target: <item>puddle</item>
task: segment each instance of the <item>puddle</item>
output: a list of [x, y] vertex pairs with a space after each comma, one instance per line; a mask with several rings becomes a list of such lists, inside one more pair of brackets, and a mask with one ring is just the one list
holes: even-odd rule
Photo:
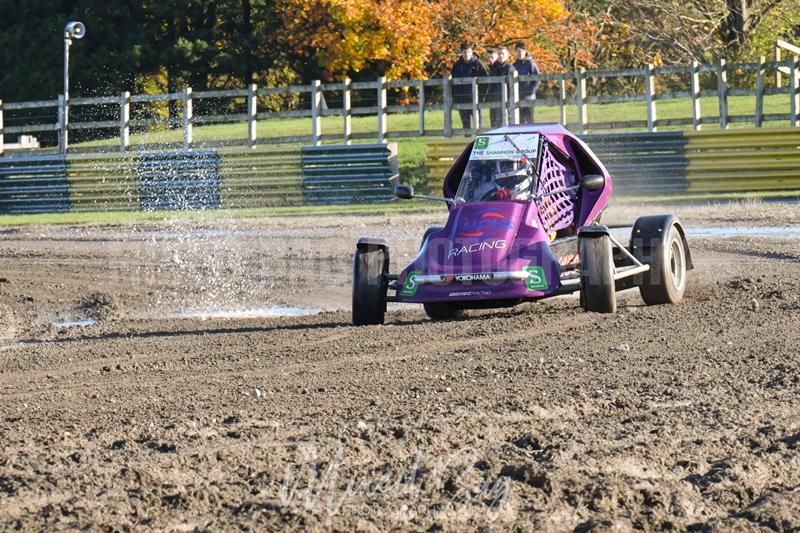
[[796, 238], [800, 237], [800, 226], [791, 226], [777, 227], [771, 226], [761, 227], [739, 226], [731, 227], [685, 227], [688, 236], [697, 237], [725, 237], [748, 236], [765, 236], [783, 238]]
[[91, 326], [97, 324], [97, 320], [89, 318], [87, 319], [75, 320], [71, 321], [53, 322], [53, 326], [60, 329], [78, 327], [86, 327]]
[[[781, 227], [771, 226], [740, 226], [718, 227], [694, 227], [685, 225], [684, 228], [688, 237], [711, 238], [725, 238], [745, 236], [758, 236], [778, 238], [789, 238], [793, 239], [800, 238], [800, 226], [785, 226]], [[630, 236], [631, 227], [612, 227], [611, 234], [623, 243], [627, 242]]]
[[182, 311], [171, 315], [177, 318], [197, 318], [202, 320], [209, 319], [241, 319], [260, 318], [291, 317], [313, 315], [323, 311], [317, 308], [296, 307], [288, 306], [276, 306], [272, 307], [245, 309], [216, 309], [206, 310]]

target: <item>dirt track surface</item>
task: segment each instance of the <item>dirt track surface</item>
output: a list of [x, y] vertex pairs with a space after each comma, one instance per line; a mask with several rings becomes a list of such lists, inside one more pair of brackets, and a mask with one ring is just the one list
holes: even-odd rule
[[[624, 293], [616, 316], [586, 314], [569, 298], [524, 305], [509, 311], [472, 313], [467, 319], [433, 324], [414, 306], [390, 311], [386, 326], [349, 327], [349, 270], [354, 239], [361, 234], [385, 235], [390, 238], [394, 270], [411, 260], [424, 226], [442, 221], [440, 215], [395, 215], [363, 217], [185, 221], [143, 225], [9, 228], [0, 242], [0, 444], [0, 529], [217, 529], [457, 530], [470, 529], [550, 531], [654, 529], [793, 530], [800, 524], [800, 239], [751, 236], [690, 239], [696, 267], [681, 305], [645, 307], [636, 291]], [[800, 206], [752, 204], [677, 208], [688, 228], [800, 225]], [[204, 315], [275, 306], [315, 307], [324, 313], [290, 318], [197, 318]], [[654, 209], [615, 208], [604, 220], [622, 224]], [[56, 328], [52, 322], [91, 318], [98, 322], [88, 327]]]

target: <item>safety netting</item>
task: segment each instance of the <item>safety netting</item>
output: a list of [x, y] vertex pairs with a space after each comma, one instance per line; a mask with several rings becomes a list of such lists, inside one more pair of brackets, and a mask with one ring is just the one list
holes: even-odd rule
[[541, 198], [538, 206], [541, 219], [548, 233], [569, 227], [574, 221], [576, 197], [574, 191], [551, 193], [574, 185], [575, 174], [556, 159], [549, 144], [545, 144], [540, 167], [540, 176], [536, 195]]

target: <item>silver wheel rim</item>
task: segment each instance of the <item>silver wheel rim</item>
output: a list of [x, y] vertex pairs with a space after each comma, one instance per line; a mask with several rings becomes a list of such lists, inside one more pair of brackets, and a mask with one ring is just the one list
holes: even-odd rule
[[682, 292], [684, 290], [685, 278], [685, 259], [683, 245], [679, 237], [672, 240], [670, 247], [669, 258], [670, 272], [673, 286], [678, 292]]

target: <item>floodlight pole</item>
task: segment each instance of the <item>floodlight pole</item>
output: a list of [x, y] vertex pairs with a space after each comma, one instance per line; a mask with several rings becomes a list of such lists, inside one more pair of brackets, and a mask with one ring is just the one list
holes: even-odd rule
[[69, 50], [73, 38], [80, 39], [85, 35], [86, 29], [83, 23], [76, 21], [69, 21], [64, 30], [64, 85], [62, 99], [60, 103], [61, 118], [60, 123], [60, 152], [65, 155], [67, 151], [68, 141], [69, 103]]
[[70, 33], [65, 30], [64, 37], [64, 50], [63, 99], [62, 101], [63, 109], [61, 114], [62, 122], [60, 126], [61, 134], [60, 150], [62, 154], [66, 154], [68, 141], [68, 124], [69, 102], [69, 49], [72, 42]]

